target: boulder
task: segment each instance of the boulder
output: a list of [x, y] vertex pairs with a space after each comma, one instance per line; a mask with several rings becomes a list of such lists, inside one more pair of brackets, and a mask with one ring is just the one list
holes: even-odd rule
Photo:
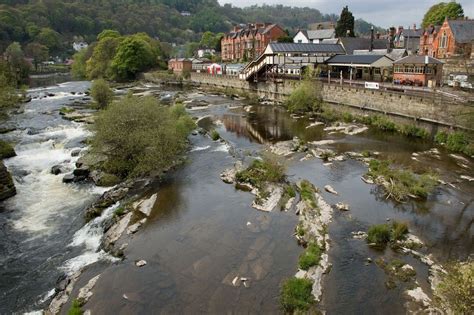
[[138, 267], [142, 267], [146, 265], [148, 263], [144, 260], [140, 260], [138, 261], [134, 264]]
[[15, 195], [16, 194], [16, 190], [11, 176], [7, 169], [3, 163], [4, 162], [0, 160], [0, 201], [2, 201]]
[[81, 151], [81, 149], [73, 149], [71, 152], [71, 156], [74, 157], [80, 156], [79, 155]]
[[327, 185], [324, 187], [326, 191], [332, 194], [338, 195], [338, 193], [332, 186], [328, 185]]
[[51, 174], [56, 175], [58, 175], [62, 173], [63, 171], [62, 166], [58, 165], [56, 165], [51, 168]]
[[345, 203], [340, 202], [335, 205], [338, 210], [343, 211], [349, 211], [349, 205]]
[[90, 173], [90, 171], [88, 167], [86, 166], [81, 166], [80, 168], [76, 168], [73, 172], [74, 176], [79, 177], [88, 177]]
[[63, 178], [63, 180], [62, 178], [63, 183], [70, 183], [74, 182], [75, 178], [74, 174], [66, 174]]

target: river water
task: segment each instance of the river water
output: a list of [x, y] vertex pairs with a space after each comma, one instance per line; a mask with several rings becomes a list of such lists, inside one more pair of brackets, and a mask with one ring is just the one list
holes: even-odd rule
[[[438, 262], [467, 258], [474, 251], [474, 212], [472, 183], [460, 179], [460, 175], [472, 175], [472, 160], [461, 162], [441, 149], [440, 159], [422, 154], [414, 161], [412, 153], [431, 149], [433, 144], [370, 130], [355, 136], [325, 133], [322, 126], [305, 128], [311, 123], [304, 119], [295, 119], [279, 108], [266, 106], [253, 106], [249, 112], [244, 110], [245, 102], [214, 95], [183, 92], [188, 99], [202, 99], [210, 103], [209, 107], [191, 111], [193, 116], [210, 118], [201, 121], [202, 126], [216, 128], [229, 145], [213, 141], [202, 135], [190, 136], [191, 146], [187, 163], [144, 191], [143, 197], [158, 194], [150, 218], [140, 231], [129, 239], [124, 261], [114, 262], [105, 254], [97, 251], [100, 240], [102, 221], [113, 212], [113, 208], [83, 228], [82, 210], [103, 192], [89, 185], [64, 185], [60, 177], [48, 174], [50, 167], [60, 163], [70, 169], [75, 158], [69, 157], [73, 148], [84, 147], [81, 141], [90, 134], [84, 126], [62, 120], [56, 111], [64, 104], [79, 96], [69, 92], [86, 90], [88, 83], [80, 82], [60, 85], [49, 89], [59, 94], [57, 98], [34, 100], [25, 106], [25, 112], [11, 119], [18, 131], [3, 136], [17, 142], [18, 156], [5, 162], [14, 175], [19, 195], [5, 202], [0, 217], [2, 237], [0, 241], [1, 261], [0, 313], [39, 309], [44, 296], [53, 289], [58, 278], [86, 266], [78, 288], [98, 273], [102, 274], [86, 307], [96, 314], [201, 313], [281, 313], [278, 304], [279, 286], [283, 280], [296, 274], [298, 257], [302, 250], [292, 236], [298, 219], [294, 213], [275, 210], [270, 213], [258, 212], [250, 206], [254, 197], [220, 181], [219, 174], [239, 159], [248, 160], [270, 144], [298, 137], [307, 141], [327, 139], [336, 140], [329, 147], [339, 152], [368, 150], [381, 152], [382, 158], [389, 158], [398, 164], [416, 169], [432, 168], [440, 173], [440, 177], [454, 186], [441, 185], [424, 201], [396, 204], [383, 198], [377, 188], [363, 183], [359, 178], [368, 170], [363, 163], [351, 159], [326, 166], [320, 159], [300, 160], [303, 156], [297, 155], [286, 162], [290, 181], [307, 179], [320, 188], [330, 183], [339, 193], [338, 197], [323, 192], [323, 197], [331, 204], [343, 201], [350, 205], [350, 212], [336, 212], [329, 230], [331, 245], [329, 253], [332, 269], [325, 278], [323, 300], [320, 308], [331, 314], [377, 313], [405, 314], [404, 283], [391, 290], [385, 287], [386, 274], [374, 264], [365, 265], [367, 257], [400, 258], [416, 268], [418, 284], [428, 293], [427, 267], [415, 259], [388, 250], [381, 252], [370, 249], [363, 240], [352, 239], [351, 233], [391, 219], [407, 222], [411, 232], [420, 237], [427, 245], [424, 253], [431, 253]], [[248, 278], [249, 287], [234, 287], [231, 282], [236, 276]], [[146, 267], [137, 268], [134, 262], [143, 259], [147, 261]]]

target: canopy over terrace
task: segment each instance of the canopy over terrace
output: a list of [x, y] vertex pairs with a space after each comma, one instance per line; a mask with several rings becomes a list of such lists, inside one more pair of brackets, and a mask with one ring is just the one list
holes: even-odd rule
[[267, 73], [275, 67], [283, 67], [286, 65], [298, 65], [302, 66], [322, 64], [327, 60], [335, 55], [344, 54], [345, 52], [342, 46], [338, 44], [325, 44], [303, 43], [270, 43], [266, 48], [263, 54], [258, 58], [247, 65], [240, 77], [242, 79], [256, 81], [266, 73]]
[[338, 55], [333, 57], [326, 62], [332, 73], [336, 73], [336, 77], [342, 70], [343, 77], [358, 80], [356, 79], [371, 81], [386, 81], [390, 79], [393, 62], [391, 59], [383, 55]]

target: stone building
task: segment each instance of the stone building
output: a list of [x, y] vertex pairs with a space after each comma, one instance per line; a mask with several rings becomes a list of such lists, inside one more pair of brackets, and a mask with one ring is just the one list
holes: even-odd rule
[[192, 70], [193, 64], [191, 60], [184, 58], [173, 58], [175, 59], [170, 59], [168, 63], [168, 69], [173, 71], [175, 73], [191, 72]]
[[275, 24], [261, 23], [257, 23], [251, 24], [237, 26], [223, 37], [221, 41], [222, 53], [222, 61], [247, 61], [252, 60], [260, 55], [265, 49], [270, 42], [276, 42], [278, 39], [287, 35], [281, 27]]
[[439, 86], [441, 83], [443, 68], [443, 62], [439, 60], [429, 56], [411, 55], [396, 61], [393, 64], [393, 82], [396, 84], [423, 86]]
[[443, 59], [461, 55], [466, 56], [470, 56], [472, 52], [472, 47], [474, 43], [474, 20], [468, 20], [464, 19], [458, 20], [448, 20], [446, 19], [440, 28], [435, 41], [436, 52], [434, 57]]

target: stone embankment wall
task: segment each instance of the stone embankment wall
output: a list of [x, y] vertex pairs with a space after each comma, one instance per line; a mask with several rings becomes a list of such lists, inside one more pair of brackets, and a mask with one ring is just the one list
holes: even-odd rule
[[[470, 130], [474, 129], [472, 122], [474, 118], [474, 104], [462, 103], [434, 93], [406, 94], [402, 92], [381, 90], [371, 90], [359, 87], [345, 85], [321, 83], [314, 83], [321, 85], [323, 99], [337, 109], [343, 106], [368, 112], [381, 113], [405, 118], [424, 123], [428, 123], [446, 127], [453, 127]], [[265, 97], [275, 100], [284, 100], [301, 82], [296, 80], [285, 80], [278, 82], [266, 82], [252, 83], [230, 76], [211, 76], [207, 74], [192, 73], [190, 80], [194, 83], [205, 86], [240, 89], [255, 92], [260, 97]]]
[[7, 169], [3, 163], [4, 162], [0, 160], [0, 201], [4, 200], [13, 196], [16, 194], [16, 190], [12, 179]]

